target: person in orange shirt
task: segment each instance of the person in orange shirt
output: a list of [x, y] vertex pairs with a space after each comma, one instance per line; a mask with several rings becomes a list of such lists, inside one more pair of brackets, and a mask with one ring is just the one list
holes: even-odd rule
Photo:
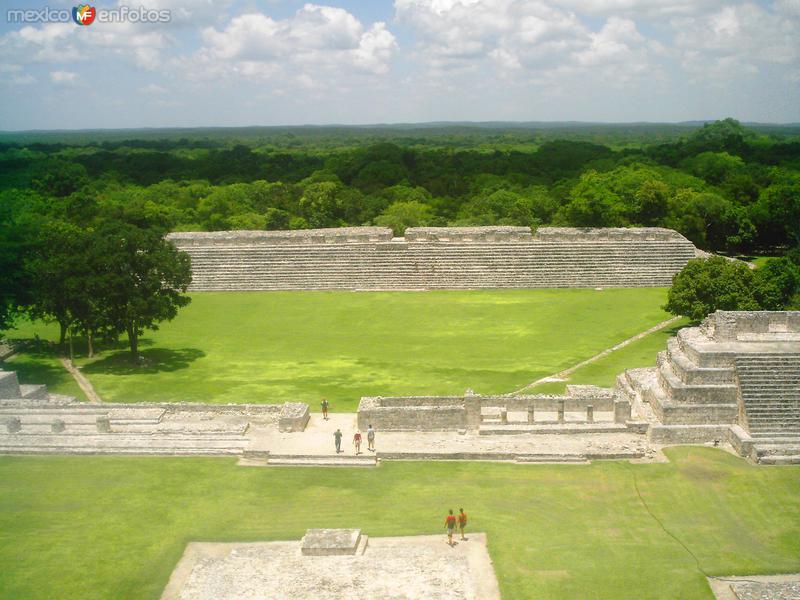
[[456, 525], [456, 518], [453, 514], [453, 510], [451, 508], [448, 515], [445, 520], [445, 526], [447, 530], [447, 534], [448, 544], [453, 547], [453, 535]]
[[356, 431], [354, 435], [353, 442], [356, 451], [356, 455], [360, 455], [360, 450], [362, 439], [362, 437], [360, 431]]
[[460, 512], [457, 518], [458, 522], [458, 526], [460, 531], [461, 536], [461, 540], [467, 541], [464, 533], [467, 522], [467, 516], [463, 508], [460, 508]]

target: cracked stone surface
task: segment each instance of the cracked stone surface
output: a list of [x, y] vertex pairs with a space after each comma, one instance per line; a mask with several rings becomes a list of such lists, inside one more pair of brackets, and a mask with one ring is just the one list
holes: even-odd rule
[[276, 600], [288, 598], [323, 600], [343, 600], [367, 598], [386, 600], [500, 600], [499, 589], [486, 547], [485, 534], [472, 533], [467, 540], [453, 547], [447, 546], [445, 535], [384, 538], [371, 538], [364, 554], [349, 556], [303, 556], [298, 542], [245, 543], [241, 544], [191, 543], [175, 570], [161, 600]]

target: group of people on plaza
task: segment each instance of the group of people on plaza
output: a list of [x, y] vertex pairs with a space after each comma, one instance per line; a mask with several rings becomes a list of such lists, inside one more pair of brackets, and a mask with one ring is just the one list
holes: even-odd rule
[[[375, 430], [370, 423], [366, 432], [367, 438], [367, 450], [375, 452]], [[355, 448], [355, 454], [357, 455], [361, 454], [362, 435], [359, 429], [355, 431], [353, 438], [353, 444]], [[341, 445], [343, 435], [340, 428], [337, 428], [333, 435], [337, 454], [342, 452]]]
[[[370, 423], [366, 432], [367, 440], [367, 450], [375, 452], [375, 430]], [[356, 430], [353, 437], [353, 444], [355, 448], [355, 455], [361, 454], [362, 435], [360, 430]], [[337, 455], [342, 452], [341, 446], [343, 434], [338, 427], [334, 433], [334, 441]], [[324, 420], [328, 420], [329, 402], [323, 398], [321, 402], [321, 407]]]

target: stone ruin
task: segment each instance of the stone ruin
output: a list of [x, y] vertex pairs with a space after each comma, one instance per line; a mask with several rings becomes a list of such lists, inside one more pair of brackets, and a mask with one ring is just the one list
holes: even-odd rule
[[652, 441], [665, 444], [682, 443], [729, 442], [741, 454], [763, 464], [800, 464], [800, 312], [738, 312], [718, 311], [704, 320], [700, 326], [681, 329], [676, 336], [668, 341], [667, 350], [658, 354], [657, 367], [628, 370], [617, 378], [616, 396], [632, 403], [634, 417], [648, 423], [647, 434]]
[[698, 252], [693, 244], [676, 231], [659, 228], [538, 228], [534, 234], [527, 227], [420, 227], [407, 229], [403, 238], [393, 238], [391, 229], [376, 227], [286, 231], [177, 232], [169, 234], [167, 239], [191, 256], [193, 276], [190, 290], [311, 290], [316, 289], [383, 290], [584, 287], [638, 287], [669, 286], [673, 277]]
[[612, 390], [593, 386], [569, 385], [566, 395], [522, 395], [482, 396], [469, 390], [462, 396], [436, 397], [362, 397], [358, 410], [358, 426], [364, 430], [370, 424], [382, 431], [443, 431], [460, 430], [476, 432], [481, 435], [498, 435], [531, 433], [545, 431], [553, 433], [627, 431], [632, 408], [628, 399], [615, 397]]
[[531, 433], [607, 433], [629, 431], [646, 434], [649, 441], [661, 445], [688, 443], [729, 443], [742, 455], [762, 464], [800, 464], [800, 312], [739, 312], [717, 311], [697, 327], [684, 328], [668, 341], [667, 350], [658, 354], [657, 367], [628, 370], [619, 376], [614, 390], [585, 386], [569, 386], [566, 396], [533, 395], [523, 396], [482, 396], [469, 392], [462, 396], [438, 397], [365, 397], [359, 405], [359, 426], [363, 428], [369, 423], [384, 431], [475, 431], [484, 436]]
[[[649, 451], [644, 446], [686, 443], [729, 443], [742, 455], [762, 464], [800, 464], [800, 312], [715, 312], [698, 327], [682, 328], [658, 356], [655, 368], [631, 369], [618, 376], [615, 389], [570, 385], [565, 395], [520, 395], [482, 396], [469, 390], [462, 396], [362, 397], [355, 424], [363, 431], [370, 423], [381, 432], [436, 432], [498, 436], [551, 434], [598, 438], [636, 439], [635, 458]], [[237, 455], [255, 464], [321, 464], [319, 455], [271, 454], [258, 440], [269, 429], [279, 436], [304, 431], [311, 417], [307, 403], [261, 404], [142, 403], [130, 404], [76, 402], [74, 398], [47, 393], [45, 386], [20, 386], [15, 373], [0, 371], [0, 453], [89, 453]], [[462, 451], [430, 452], [410, 450], [381, 452], [381, 458], [444, 457], [517, 460], [534, 455], [527, 451], [479, 452], [465, 446]], [[332, 465], [376, 465], [377, 454], [365, 457], [342, 456]], [[581, 452], [582, 459], [623, 457], [632, 455], [609, 450]]]
[[101, 403], [79, 402], [73, 397], [48, 393], [44, 385], [20, 385], [15, 372], [0, 371], [0, 454], [36, 454], [61, 453], [98, 454], [215, 455], [242, 455], [251, 443], [248, 434], [251, 427], [273, 426], [282, 432], [303, 431], [310, 418], [308, 406], [302, 403], [285, 403], [281, 405], [258, 404], [148, 403]]
[[400, 537], [367, 537], [358, 529], [309, 529], [300, 542], [288, 541], [236, 543], [190, 542], [174, 570], [161, 596], [161, 600], [280, 600], [288, 598], [327, 600], [353, 599], [500, 600], [499, 586], [488, 551], [486, 533], [470, 532], [468, 540], [451, 547], [445, 543], [444, 534]]

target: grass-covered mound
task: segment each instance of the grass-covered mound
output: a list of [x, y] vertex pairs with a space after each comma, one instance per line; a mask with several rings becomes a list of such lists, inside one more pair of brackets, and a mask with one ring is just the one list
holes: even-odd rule
[[157, 599], [188, 541], [298, 540], [309, 527], [361, 527], [370, 537], [442, 533], [445, 510], [464, 506], [473, 531], [485, 531], [504, 600], [593, 598], [615, 600], [685, 600], [714, 598], [690, 553], [665, 532], [639, 499], [633, 479], [652, 512], [697, 558], [702, 569], [714, 575], [800, 572], [800, 467], [756, 467], [720, 450], [694, 447], [668, 448], [669, 464], [632, 465], [621, 461], [583, 465], [506, 465], [494, 463], [385, 463], [378, 469], [240, 468], [230, 458], [0, 457], [0, 599], [40, 598], [79, 599]]
[[[354, 410], [362, 395], [461, 394], [468, 386], [481, 393], [509, 393], [532, 381], [575, 364], [669, 317], [660, 307], [665, 301], [665, 289], [595, 289], [392, 292], [231, 292], [194, 294], [192, 303], [158, 331], [148, 332], [141, 342], [144, 364], [133, 367], [124, 346], [102, 352], [95, 360], [77, 360], [104, 400], [124, 402], [149, 401], [263, 402], [306, 401], [315, 409], [322, 395], [331, 400], [334, 410]], [[13, 335], [55, 337], [55, 328], [28, 324]], [[654, 352], [645, 364], [655, 361]]]

